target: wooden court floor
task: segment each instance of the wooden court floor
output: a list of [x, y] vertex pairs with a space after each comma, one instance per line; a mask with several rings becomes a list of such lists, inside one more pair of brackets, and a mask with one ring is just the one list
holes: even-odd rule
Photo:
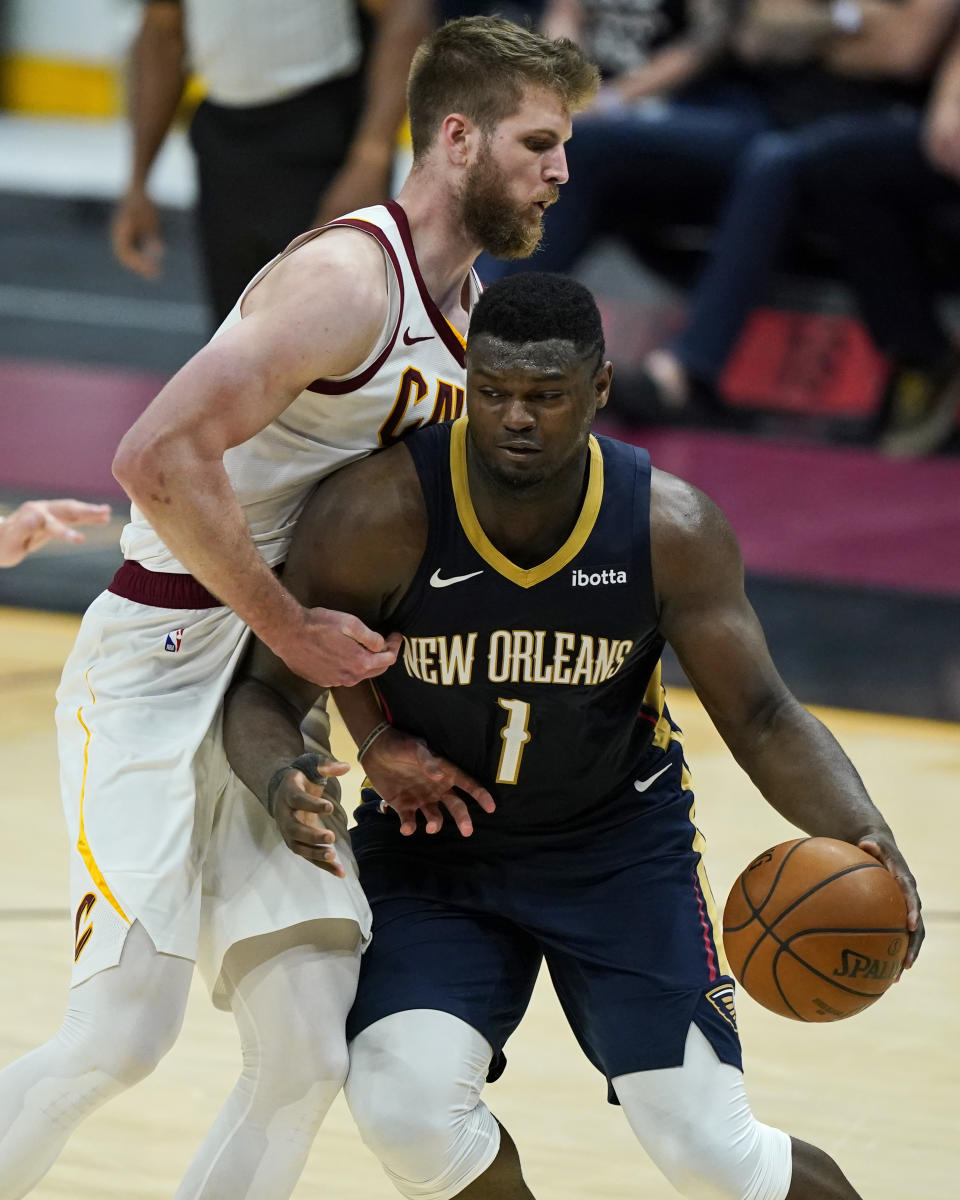
[[[928, 917], [928, 940], [918, 966], [872, 1009], [833, 1026], [806, 1026], [767, 1014], [740, 992], [739, 1007], [750, 1097], [760, 1118], [825, 1147], [840, 1161], [866, 1200], [956, 1200], [960, 1193], [960, 871], [956, 861], [960, 728], [929, 722], [827, 710], [823, 715], [859, 767], [874, 797], [891, 822], [921, 884]], [[53, 1034], [63, 1011], [72, 941], [66, 910], [66, 842], [60, 815], [52, 715], [54, 687], [77, 625], [76, 618], [0, 609], [0, 946], [0, 1065]], [[508, 1047], [510, 1067], [485, 1097], [519, 1144], [529, 1184], [540, 1200], [626, 1199], [665, 1200], [673, 1194], [635, 1143], [620, 1112], [606, 1104], [604, 1082], [584, 1060], [543, 980], [524, 1023]], [[231, 1017], [214, 1011], [197, 983], [180, 1040], [152, 1077], [93, 1116], [74, 1137], [58, 1163], [33, 1194], [39, 1200], [155, 1200], [171, 1196], [194, 1148], [233, 1082], [239, 1058]], [[721, 902], [739, 871], [757, 851], [794, 833], [759, 797], [725, 750], [690, 694], [675, 691], [670, 698], [672, 712], [684, 728], [714, 890]], [[360, 1142], [341, 1098], [321, 1132], [295, 1196], [385, 1200], [396, 1194]], [[349, 746], [341, 730], [333, 745], [346, 755]]]

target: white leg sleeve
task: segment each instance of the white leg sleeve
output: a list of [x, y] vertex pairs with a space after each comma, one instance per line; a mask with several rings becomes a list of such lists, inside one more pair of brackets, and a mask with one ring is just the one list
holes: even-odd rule
[[629, 1123], [646, 1151], [679, 1193], [690, 1200], [785, 1200], [791, 1183], [791, 1143], [788, 1135], [756, 1121], [749, 1107], [740, 1070], [720, 1062], [708, 1041], [695, 1025], [691, 1025], [686, 1042], [683, 1067], [633, 1073], [615, 1078], [612, 1082]]
[[491, 1047], [475, 1029], [453, 1015], [433, 1010], [410, 1010], [390, 1015], [367, 1028], [351, 1042], [346, 1098], [365, 1143], [380, 1160], [388, 1177], [408, 1200], [446, 1200], [459, 1194], [491, 1165], [500, 1147], [500, 1127], [480, 1098], [491, 1056]]
[[60, 1030], [52, 1039], [0, 1072], [0, 1200], [20, 1200], [48, 1171], [77, 1125], [107, 1100], [150, 1073], [175, 1040], [181, 1026], [193, 969], [191, 961], [158, 953], [143, 928], [136, 922], [128, 933], [118, 965], [96, 974], [70, 990], [67, 1012]]
[[242, 1044], [244, 1069], [176, 1193], [176, 1200], [281, 1200], [290, 1196], [301, 1174], [313, 1139], [346, 1076], [348, 1063], [344, 1026], [355, 994], [360, 962], [359, 929], [353, 921], [332, 920], [310, 923], [238, 944], [227, 956], [223, 968]]

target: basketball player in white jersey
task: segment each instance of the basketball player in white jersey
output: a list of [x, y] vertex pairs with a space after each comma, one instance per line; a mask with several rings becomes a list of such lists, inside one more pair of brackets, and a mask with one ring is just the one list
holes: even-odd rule
[[[393, 661], [398, 647], [347, 614], [301, 607], [276, 578], [297, 516], [318, 479], [423, 424], [456, 416], [464, 403], [463, 338], [478, 285], [470, 265], [481, 249], [508, 256], [530, 254], [539, 239], [542, 213], [564, 181], [571, 112], [591, 99], [597, 73], [570, 42], [552, 42], [500, 19], [468, 18], [445, 26], [419, 47], [408, 90], [415, 165], [395, 204], [363, 210], [303, 236], [254, 278], [213, 340], [177, 373], [120, 444], [114, 470], [135, 503], [122, 542], [126, 563], [87, 612], [58, 693], [61, 780], [70, 840], [75, 963], [67, 1016], [55, 1038], [0, 1072], [0, 1200], [26, 1195], [47, 1170], [82, 1117], [151, 1071], [179, 1033], [194, 962], [200, 960], [217, 1004], [235, 1012], [243, 1049], [243, 1073], [176, 1192], [178, 1199], [270, 1200], [291, 1195], [313, 1137], [347, 1070], [344, 1026], [370, 921], [339, 810], [304, 858], [287, 849], [270, 814], [229, 773], [220, 742], [221, 699], [251, 629], [295, 671], [326, 687], [377, 675]], [[454, 784], [487, 796], [453, 767], [411, 747], [413, 767], [441, 800]]]

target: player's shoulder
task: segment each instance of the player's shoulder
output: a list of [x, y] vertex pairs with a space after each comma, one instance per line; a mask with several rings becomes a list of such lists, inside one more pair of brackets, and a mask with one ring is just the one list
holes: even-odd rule
[[684, 479], [655, 467], [651, 470], [650, 507], [650, 527], [653, 546], [666, 553], [724, 548], [736, 542], [730, 525], [720, 506], [700, 489]]
[[417, 471], [408, 448], [401, 442], [388, 448], [377, 451], [339, 469], [321, 482], [310, 501], [304, 516], [339, 528], [343, 537], [353, 537], [357, 531], [372, 528], [385, 528], [416, 520], [424, 514], [424, 502]]
[[334, 227], [313, 233], [287, 251], [250, 291], [244, 302], [245, 315], [267, 306], [302, 307], [308, 312], [318, 308], [339, 320], [357, 320], [379, 327], [388, 314], [389, 300], [384, 253], [378, 242], [362, 232], [349, 227]]

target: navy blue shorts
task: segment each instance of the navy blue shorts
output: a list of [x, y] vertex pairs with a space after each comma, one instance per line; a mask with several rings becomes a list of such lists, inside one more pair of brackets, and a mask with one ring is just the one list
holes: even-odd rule
[[731, 978], [725, 974], [714, 938], [715, 907], [701, 863], [702, 841], [693, 822], [693, 793], [681, 787], [682, 749], [674, 740], [667, 751], [653, 750], [643, 763], [641, 782], [666, 765], [660, 777], [641, 793], [633, 787], [606, 806], [595, 828], [511, 839], [496, 829], [496, 813], [467, 840], [452, 831], [401, 838], [394, 813], [378, 814], [368, 792], [352, 834], [362, 882], [373, 909], [373, 942], [362, 961], [358, 994], [347, 1025], [348, 1038], [391, 1013], [422, 1008], [446, 1011], [474, 1027], [494, 1049], [488, 1079], [496, 1079], [505, 1067], [503, 1047], [525, 1013], [542, 960], [546, 960], [561, 1006], [586, 1056], [609, 1080], [622, 1074], [682, 1065], [688, 1027], [695, 1022], [711, 1043], [721, 1061], [742, 1068]]

